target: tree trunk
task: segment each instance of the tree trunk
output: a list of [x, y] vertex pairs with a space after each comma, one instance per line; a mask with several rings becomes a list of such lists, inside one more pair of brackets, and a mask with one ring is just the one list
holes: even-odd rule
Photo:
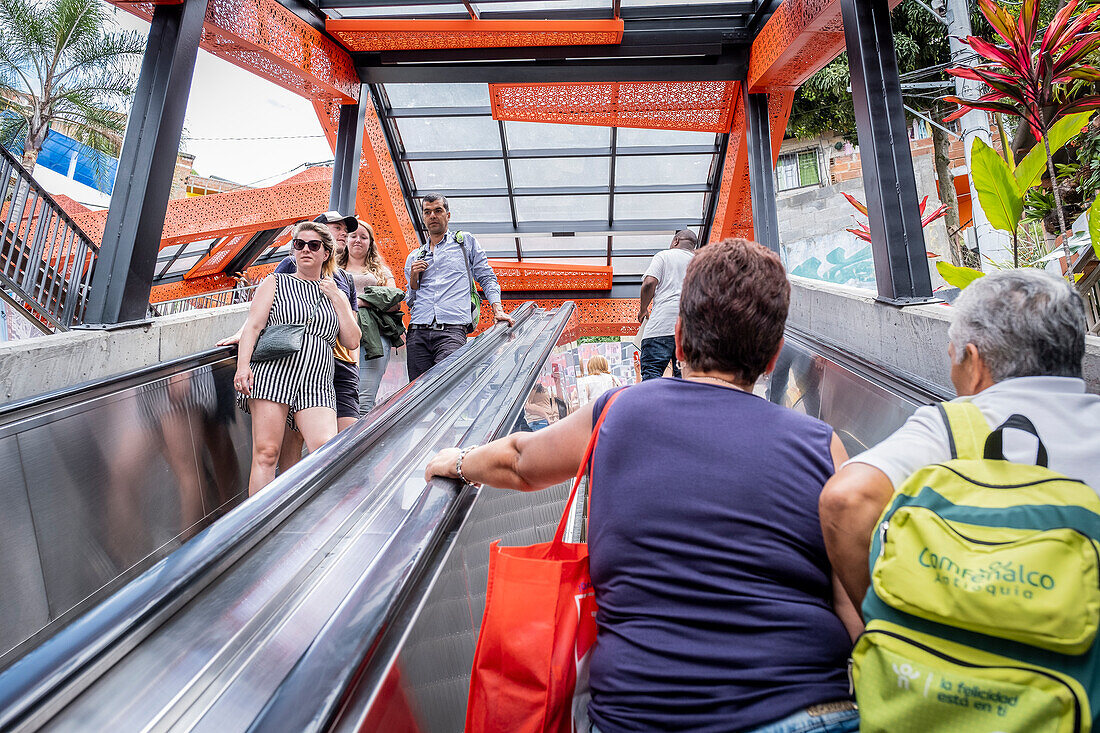
[[41, 150], [37, 148], [32, 148], [28, 142], [22, 157], [21, 164], [28, 174], [33, 174], [37, 159]]
[[[935, 165], [940, 199], [948, 208], [945, 217], [950, 243], [952, 264], [959, 266], [966, 266], [965, 247], [965, 239], [962, 233], [957, 196], [950, 164], [949, 149], [950, 142], [946, 132], [933, 124], [932, 132]], [[935, 122], [942, 124], [942, 116], [938, 107], [933, 113]]]
[[1061, 197], [1059, 190], [1048, 138], [1044, 131], [1042, 138], [1045, 147], [1047, 168], [1062, 237], [1062, 246], [1067, 265], [1067, 276], [1071, 283], [1073, 282], [1071, 251], [1068, 244], [1069, 232], [1065, 220]]

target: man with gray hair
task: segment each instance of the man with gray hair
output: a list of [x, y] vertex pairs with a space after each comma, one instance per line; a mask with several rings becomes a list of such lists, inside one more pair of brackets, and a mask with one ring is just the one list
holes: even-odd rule
[[[999, 426], [1012, 415], [1020, 414], [1030, 419], [1048, 451], [1048, 468], [1100, 490], [1100, 396], [1087, 393], [1082, 371], [1085, 348], [1086, 321], [1082, 299], [1065, 280], [1037, 270], [1013, 270], [989, 274], [968, 286], [954, 302], [952, 324], [948, 331], [952, 381], [960, 401], [971, 401], [991, 426]], [[858, 608], [870, 583], [868, 556], [873, 529], [896, 488], [921, 467], [952, 459], [948, 431], [935, 405], [918, 409], [896, 432], [874, 447], [848, 460], [825, 486], [819, 502], [822, 527], [830, 559], [847, 592]], [[1018, 430], [1006, 430], [1003, 455], [1014, 463], [1036, 463], [1036, 438]]]

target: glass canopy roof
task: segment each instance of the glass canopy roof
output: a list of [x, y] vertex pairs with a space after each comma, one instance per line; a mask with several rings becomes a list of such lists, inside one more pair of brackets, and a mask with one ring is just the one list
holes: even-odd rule
[[[536, 262], [614, 265], [616, 275], [641, 274], [651, 255], [667, 247], [675, 230], [689, 227], [701, 236], [720, 180], [724, 134], [504, 121], [492, 119], [487, 84], [389, 84], [373, 86], [383, 109], [383, 121], [394, 145], [410, 212], [425, 238], [417, 200], [428, 191], [447, 196], [452, 211], [451, 228], [470, 231], [477, 236], [490, 256]], [[580, 7], [610, 6], [599, 0], [554, 0], [550, 5]], [[647, 0], [634, 0], [633, 5], [658, 5]], [[524, 1], [497, 5], [529, 5]]]

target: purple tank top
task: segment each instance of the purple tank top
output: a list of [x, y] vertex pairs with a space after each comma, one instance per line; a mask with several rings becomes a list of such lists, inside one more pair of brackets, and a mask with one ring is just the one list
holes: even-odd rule
[[[596, 593], [598, 636], [591, 663], [591, 717], [603, 733], [628, 730], [736, 731], [761, 726], [814, 704], [849, 698], [846, 668], [852, 642], [832, 608], [831, 574], [818, 517], [818, 496], [833, 472], [830, 426], [740, 390], [678, 379], [657, 379], [626, 388], [607, 413], [595, 452], [589, 538], [591, 572]], [[610, 396], [610, 392], [594, 402], [597, 418]]]

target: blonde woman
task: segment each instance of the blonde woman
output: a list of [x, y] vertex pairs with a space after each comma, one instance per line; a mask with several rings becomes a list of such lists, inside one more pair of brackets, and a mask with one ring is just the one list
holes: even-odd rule
[[611, 389], [621, 386], [620, 381], [610, 373], [610, 368], [607, 359], [599, 354], [590, 358], [586, 366], [587, 376], [578, 379], [578, 397], [581, 405], [585, 405]]
[[366, 415], [375, 405], [378, 390], [386, 370], [394, 347], [402, 345], [403, 339], [398, 330], [403, 331], [398, 310], [404, 294], [395, 287], [395, 278], [379, 252], [373, 228], [365, 222], [360, 222], [358, 228], [348, 235], [347, 248], [338, 258], [339, 265], [352, 276], [359, 299], [359, 306], [366, 312], [360, 316], [371, 320], [372, 328], [364, 328], [363, 344], [359, 356], [359, 403], [360, 415]]
[[[257, 290], [240, 338], [234, 387], [247, 401], [247, 409], [252, 415], [253, 450], [249, 487], [250, 495], [267, 485], [275, 477], [289, 412], [311, 453], [337, 434], [333, 349], [338, 343], [346, 348], [357, 347], [360, 337], [360, 330], [348, 299], [332, 279], [336, 269], [334, 238], [326, 225], [303, 221], [294, 228], [291, 243], [297, 271], [293, 274], [275, 274], [264, 280]], [[301, 349], [287, 356], [263, 362], [252, 362], [252, 355], [261, 332], [267, 325], [306, 324]]]

